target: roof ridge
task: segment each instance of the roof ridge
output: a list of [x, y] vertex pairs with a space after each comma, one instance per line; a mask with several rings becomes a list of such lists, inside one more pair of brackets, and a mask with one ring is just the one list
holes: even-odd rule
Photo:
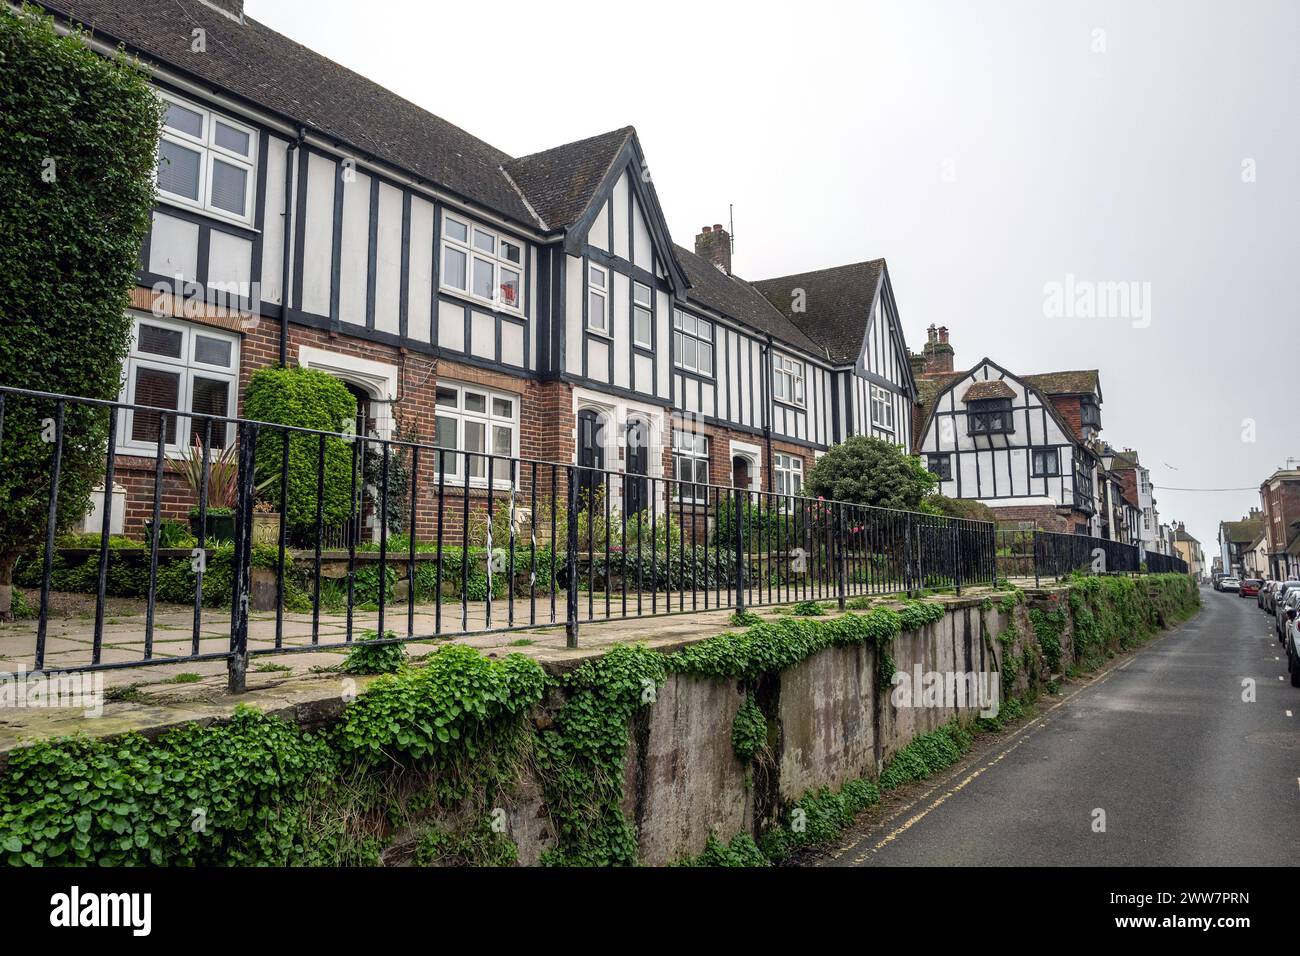
[[764, 279], [754, 280], [755, 284], [774, 282], [790, 279], [855, 268], [863, 267], [885, 262], [884, 256], [871, 259], [847, 263], [772, 277]]
[[631, 124], [624, 126], [556, 145], [517, 157], [508, 158], [504, 165], [521, 162], [560, 150], [582, 145], [606, 138], [616, 134], [622, 134], [625, 140], [635, 133], [635, 127]]

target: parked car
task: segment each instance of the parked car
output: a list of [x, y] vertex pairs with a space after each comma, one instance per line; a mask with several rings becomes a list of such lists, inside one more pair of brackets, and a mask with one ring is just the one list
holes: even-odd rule
[[1283, 613], [1286, 631], [1283, 643], [1286, 648], [1289, 675], [1292, 687], [1300, 687], [1300, 631], [1300, 589], [1292, 589], [1287, 598]]
[[1219, 590], [1225, 592], [1238, 592], [1240, 587], [1240, 580], [1234, 577], [1225, 577], [1220, 580], [1219, 586]]
[[1285, 642], [1285, 631], [1283, 627], [1284, 613], [1285, 606], [1288, 595], [1300, 590], [1300, 580], [1288, 580], [1280, 583], [1274, 593], [1274, 616], [1275, 632], [1279, 642]]
[[1238, 595], [1243, 598], [1258, 595], [1259, 590], [1263, 583], [1262, 579], [1250, 578], [1241, 580], [1239, 588]]

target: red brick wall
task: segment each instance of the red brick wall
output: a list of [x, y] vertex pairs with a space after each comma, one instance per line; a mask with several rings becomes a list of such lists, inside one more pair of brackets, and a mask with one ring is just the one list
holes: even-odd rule
[[999, 506], [991, 502], [985, 502], [991, 506], [999, 525], [1014, 526], [1020, 522], [1034, 522], [1035, 527], [1041, 530], [1054, 532], [1073, 533], [1077, 525], [1087, 521], [1086, 516], [1081, 513], [1070, 511], [1064, 512], [1051, 505], [1031, 505]]
[[1078, 396], [1051, 396], [1049, 399], [1072, 431], [1075, 438], [1079, 440], [1083, 439], [1081, 416], [1081, 403]]

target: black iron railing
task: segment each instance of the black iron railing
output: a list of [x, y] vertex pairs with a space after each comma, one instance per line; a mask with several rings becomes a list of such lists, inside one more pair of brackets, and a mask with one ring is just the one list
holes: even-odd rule
[[[588, 622], [807, 601], [847, 601], [855, 597], [992, 584], [998, 572], [992, 523], [446, 448], [431, 445], [0, 387], [0, 467], [6, 466], [6, 449], [29, 449], [49, 435], [49, 451], [25, 455], [32, 494], [45, 496], [44, 527], [32, 528], [36, 544], [20, 561], [19, 578], [41, 588], [31, 671], [71, 671], [227, 659], [232, 690], [242, 690], [249, 660], [257, 656], [347, 647], [368, 631], [383, 643], [564, 625], [570, 647]], [[61, 485], [66, 450], [65, 421], [71, 411], [80, 428], [74, 456], [78, 480], [113, 489], [115, 477], [127, 474], [145, 508], [129, 508], [125, 540], [111, 535], [112, 508], [106, 500], [101, 527], [70, 547], [59, 534], [84, 515], [85, 498], [71, 502]], [[87, 655], [74, 640], [47, 654], [51, 591], [80, 589], [94, 594], [95, 611]], [[116, 621], [108, 642], [107, 600], [117, 594], [143, 599], [143, 623]], [[186, 485], [171, 461], [189, 438], [199, 439]], [[214, 507], [231, 509], [233, 541], [209, 530]], [[119, 450], [129, 415], [134, 449], [140, 447], [142, 425], [150, 451]], [[237, 442], [228, 459], [212, 447], [225, 434]], [[230, 501], [208, 501], [211, 488], [230, 487]], [[187, 530], [178, 518], [197, 505]], [[187, 604], [183, 628], [173, 608]], [[171, 618], [159, 627], [159, 603]]]
[[1061, 580], [1075, 573], [1094, 574], [1127, 574], [1175, 572], [1187, 574], [1187, 564], [1181, 558], [1144, 551], [1138, 546], [1093, 536], [1028, 529], [1019, 530], [999, 529], [996, 533], [996, 558], [999, 578], [1014, 580], [1033, 579], [1036, 585], [1044, 579]]

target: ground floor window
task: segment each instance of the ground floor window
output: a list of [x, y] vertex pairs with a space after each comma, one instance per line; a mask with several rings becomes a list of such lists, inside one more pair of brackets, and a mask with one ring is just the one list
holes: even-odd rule
[[801, 495], [803, 486], [803, 460], [796, 456], [784, 453], [776, 453], [774, 457], [775, 479], [775, 489], [778, 494], [789, 495]]
[[[178, 412], [233, 417], [236, 411], [240, 341], [235, 335], [184, 322], [142, 317], [135, 320], [130, 350], [126, 362], [123, 400], [127, 403]], [[128, 411], [118, 444], [126, 450], [156, 453], [162, 413], [142, 410]], [[164, 441], [168, 449], [177, 451], [205, 434], [206, 422], [175, 415], [167, 417]], [[233, 443], [233, 425], [213, 423], [211, 446], [222, 449]]]
[[448, 479], [465, 478], [465, 463], [468, 458], [468, 476], [471, 481], [486, 482], [488, 455], [495, 456], [492, 461], [494, 482], [509, 484], [511, 476], [511, 457], [518, 457], [519, 401], [516, 395], [455, 383], [439, 382], [436, 389], [435, 430], [434, 445], [439, 448], [474, 454], [437, 454], [435, 465]]
[[706, 500], [709, 477], [709, 438], [705, 435], [675, 428], [672, 433], [673, 477], [676, 481], [675, 497], [688, 502]]

